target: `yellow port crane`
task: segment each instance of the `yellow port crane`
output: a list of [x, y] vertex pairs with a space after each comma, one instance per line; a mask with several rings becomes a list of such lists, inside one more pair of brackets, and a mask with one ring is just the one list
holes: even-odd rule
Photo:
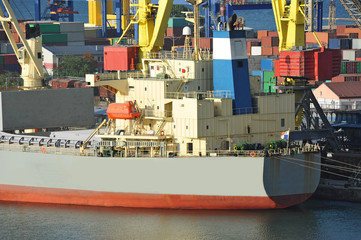
[[130, 4], [130, 6], [137, 7], [137, 11], [133, 18], [117, 42], [118, 44], [129, 29], [132, 24], [139, 24], [139, 40], [138, 44], [140, 48], [140, 59], [148, 57], [150, 53], [159, 51], [162, 48], [165, 31], [166, 30], [173, 4], [173, 0], [159, 0], [158, 4], [152, 4], [150, 0], [139, 0], [137, 4]]
[[[286, 0], [272, 0], [272, 5], [279, 38], [279, 51], [285, 51], [290, 50], [295, 47], [305, 47], [305, 36], [304, 38], [305, 30], [305, 7], [304, 0], [291, 0], [289, 5]], [[322, 45], [315, 32], [313, 33], [319, 45], [322, 46]], [[313, 11], [310, 8], [309, 11]], [[309, 25], [313, 25], [310, 22]]]
[[[26, 39], [22, 31], [15, 15], [8, 0], [2, 0], [2, 3], [8, 14], [8, 17], [6, 17], [1, 7], [0, 10], [0, 21], [12, 47], [15, 53], [22, 70], [21, 76], [24, 81], [24, 89], [37, 89], [42, 87], [43, 74], [42, 61], [42, 42], [40, 37]], [[23, 45], [19, 50], [13, 36], [10, 28], [8, 23], [11, 23], [18, 35]]]

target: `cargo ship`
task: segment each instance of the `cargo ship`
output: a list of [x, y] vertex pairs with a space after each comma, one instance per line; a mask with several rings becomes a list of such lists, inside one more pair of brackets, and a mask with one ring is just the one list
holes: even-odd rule
[[[214, 33], [214, 47], [213, 58], [208, 52], [201, 52], [203, 60], [195, 60], [182, 54], [172, 53], [157, 54], [157, 58], [143, 58], [144, 71], [130, 71], [86, 76], [90, 85], [117, 88], [116, 102], [108, 106], [108, 118], [90, 136], [97, 136], [97, 141], [81, 138], [77, 140], [73, 138], [64, 139], [53, 136], [19, 135], [3, 133], [0, 138], [0, 200], [7, 201], [129, 207], [191, 209], [257, 209], [282, 208], [301, 203], [311, 196], [317, 187], [320, 175], [319, 167], [320, 159], [318, 151], [310, 146], [296, 146], [265, 148], [270, 141], [279, 139], [283, 131], [294, 128], [295, 99], [292, 93], [251, 95], [244, 31], [220, 31]], [[105, 49], [106, 55], [112, 57], [113, 52], [129, 50], [129, 47], [116, 46]], [[254, 143], [249, 147], [242, 147], [245, 142]], [[301, 162], [301, 166], [293, 163]]]
[[[166, 17], [160, 17], [169, 6], [159, 8], [156, 21], [145, 21], [155, 29], [150, 41], [154, 46], [137, 46], [113, 46], [104, 48], [104, 64], [109, 73], [86, 75], [86, 81], [90, 87], [102, 86], [114, 92], [116, 101], [108, 106], [106, 119], [85, 137], [77, 132], [42, 134], [24, 134], [0, 133], [0, 201], [8, 201], [118, 207], [186, 209], [260, 209], [283, 208], [301, 203], [310, 197], [316, 189], [320, 178], [320, 158], [317, 143], [281, 141], [280, 135], [287, 136], [288, 130], [295, 130], [295, 95], [289, 92], [264, 94], [257, 92], [259, 86], [249, 81], [249, 70], [245, 35], [245, 30], [218, 30], [213, 32], [213, 52], [199, 49], [196, 36], [194, 50], [190, 51], [189, 46], [185, 45], [183, 51], [160, 52], [158, 43]], [[187, 39], [191, 30], [185, 29]], [[27, 91], [30, 96], [33, 90]], [[0, 96], [5, 104], [4, 96]]]

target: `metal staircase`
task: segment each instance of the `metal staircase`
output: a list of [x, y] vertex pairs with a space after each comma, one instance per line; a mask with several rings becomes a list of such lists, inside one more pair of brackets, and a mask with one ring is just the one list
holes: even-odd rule
[[340, 0], [340, 1], [350, 16], [354, 21], [359, 28], [361, 29], [361, 4], [360, 0]]

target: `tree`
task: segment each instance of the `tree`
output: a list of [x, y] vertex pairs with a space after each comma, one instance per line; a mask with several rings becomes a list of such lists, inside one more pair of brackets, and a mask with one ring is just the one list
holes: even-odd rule
[[193, 11], [184, 5], [173, 5], [171, 15], [171, 17], [185, 17], [185, 14], [181, 12]]
[[57, 76], [65, 76], [84, 77], [86, 73], [87, 74], [90, 74], [95, 72], [97, 67], [97, 61], [92, 57], [94, 56], [90, 53], [85, 53], [83, 56], [65, 55], [60, 59], [59, 65], [55, 70], [54, 75]]
[[16, 72], [6, 72], [2, 74], [0, 74], [0, 88], [4, 89], [8, 87], [9, 88], [14, 88], [20, 86], [18, 85], [22, 86], [22, 84], [23, 83], [19, 82], [20, 78], [20, 74]]

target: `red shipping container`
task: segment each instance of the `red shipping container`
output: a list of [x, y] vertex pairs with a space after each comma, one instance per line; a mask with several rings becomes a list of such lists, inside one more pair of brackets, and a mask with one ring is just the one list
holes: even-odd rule
[[[206, 49], [213, 49], [213, 38], [199, 38], [199, 48]], [[192, 46], [194, 46], [194, 37], [192, 40]]]
[[315, 80], [319, 81], [330, 80], [332, 77], [332, 52], [326, 52], [315, 52]]
[[278, 37], [278, 32], [274, 31], [269, 31], [268, 34], [268, 36], [273, 37]]
[[4, 61], [4, 65], [9, 65], [18, 64], [18, 60], [15, 54], [1, 54], [1, 56], [3, 56]]
[[205, 49], [212, 49], [213, 47], [213, 38], [200, 38], [199, 40], [200, 48]]
[[133, 46], [129, 47], [117, 46], [114, 46], [110, 47], [104, 47], [104, 69], [110, 71], [123, 71], [134, 70], [136, 67], [138, 56], [138, 47]]
[[74, 88], [83, 88], [87, 86], [88, 85], [87, 82], [83, 81], [79, 80], [81, 81], [75, 81], [74, 84]]
[[321, 50], [319, 49], [312, 49], [314, 50], [296, 51], [281, 51], [279, 61], [280, 61], [279, 66], [279, 72], [280, 76], [289, 77], [302, 77], [312, 79], [314, 79], [315, 75], [315, 71], [314, 67], [315, 63], [314, 56], [314, 52]]
[[272, 46], [272, 51], [273, 55], [279, 55], [280, 54], [279, 49], [279, 47], [278, 46], [274, 46], [273, 48]]
[[336, 28], [337, 26], [336, 30], [337, 34], [344, 34], [345, 33], [346, 25], [337, 25]]
[[168, 27], [166, 30], [165, 36], [171, 36], [169, 37], [178, 36], [182, 36], [183, 31], [183, 27], [172, 27], [174, 28]]
[[354, 61], [350, 62], [346, 62], [346, 74], [349, 74], [356, 73], [356, 62], [352, 62]]
[[266, 56], [271, 55], [273, 55], [272, 48], [273, 47], [267, 46], [262, 46], [261, 50], [261, 54]]
[[341, 74], [343, 75], [339, 75], [332, 78], [332, 82], [341, 82], [356, 81], [360, 81], [361, 77], [361, 74]]
[[13, 37], [15, 42], [18, 43], [22, 42], [20, 40], [20, 39], [19, 35], [15, 32], [16, 33], [11, 33]]
[[259, 30], [257, 33], [257, 37], [258, 39], [262, 39], [262, 37], [267, 37], [268, 35], [268, 31], [266, 30]]
[[279, 38], [277, 37], [262, 37], [261, 41], [261, 45], [267, 47], [271, 47], [280, 45], [279, 44]]
[[361, 58], [357, 58], [354, 60], [358, 61], [361, 61]]
[[336, 39], [349, 38], [349, 35], [347, 34], [339, 34], [336, 36], [338, 38]]

